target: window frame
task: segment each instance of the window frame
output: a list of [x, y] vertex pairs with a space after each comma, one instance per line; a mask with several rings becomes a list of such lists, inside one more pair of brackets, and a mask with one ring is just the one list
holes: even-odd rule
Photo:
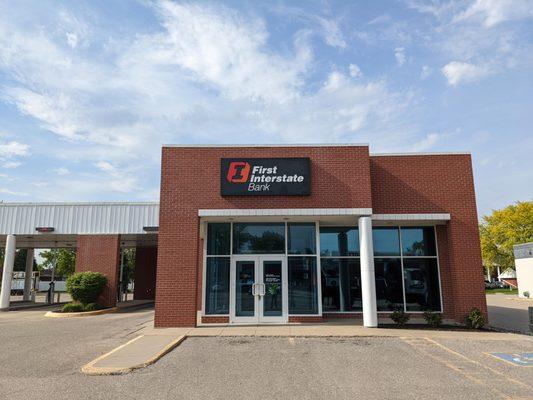
[[[424, 227], [429, 225], [395, 225], [391, 226], [375, 226], [378, 227], [395, 228], [398, 230], [400, 255], [390, 256], [377, 256], [374, 254], [373, 258], [393, 258], [400, 259], [401, 272], [402, 276], [403, 311], [410, 314], [422, 314], [426, 311], [407, 311], [405, 288], [404, 259], [414, 258], [423, 259], [436, 259], [437, 265], [437, 271], [439, 287], [440, 305], [440, 310], [432, 312], [443, 314], [444, 311], [441, 275], [439, 255], [438, 241], [436, 225], [431, 225], [433, 229], [435, 240], [435, 256], [403, 256], [403, 247], [401, 229], [405, 227], [407, 228]], [[326, 311], [326, 314], [363, 314], [363, 311]], [[319, 259], [344, 258], [356, 258], [360, 259], [360, 255], [358, 256], [320, 256]], [[389, 314], [393, 311], [377, 311], [378, 314]], [[344, 227], [348, 225], [337, 225], [333, 226], [327, 225], [327, 227]], [[322, 290], [321, 292], [320, 304], [322, 304]], [[322, 272], [320, 268], [320, 275]]]
[[[316, 272], [317, 301], [318, 305], [316, 314], [294, 314], [288, 313], [288, 317], [311, 317], [322, 316], [322, 304], [321, 297], [322, 295], [320, 275], [321, 271], [320, 257], [319, 222], [312, 220], [305, 220], [303, 221], [292, 221], [272, 222], [279, 224], [284, 224], [285, 239], [284, 248], [284, 253], [271, 254], [273, 255], [285, 258], [288, 267], [288, 257], [316, 257]], [[234, 256], [252, 256], [271, 255], [269, 254], [237, 254], [233, 252], [233, 223], [263, 223], [260, 221], [235, 221], [215, 222], [203, 221], [204, 227], [200, 228], [204, 231], [203, 248], [202, 283], [201, 304], [201, 317], [230, 317], [230, 313], [224, 314], [206, 314], [206, 309], [207, 259], [214, 257], [230, 257], [230, 265]], [[303, 223], [314, 224], [315, 230], [315, 254], [288, 254], [288, 237], [289, 231], [288, 226], [291, 222], [299, 224]], [[207, 255], [208, 223], [226, 223], [230, 225], [230, 254]], [[202, 324], [200, 319], [199, 324]]]
[[[404, 258], [431, 258], [436, 259], [440, 299], [440, 311], [432, 311], [443, 315], [444, 311], [441, 272], [438, 241], [436, 225], [402, 225], [392, 225], [387, 227], [398, 229], [400, 244], [400, 256], [380, 256], [377, 258], [400, 258], [402, 275], [402, 284], [403, 306], [404, 312], [411, 314], [423, 314], [425, 311], [407, 311], [405, 295]], [[423, 227], [426, 226], [432, 226], [435, 239], [435, 256], [404, 256], [401, 231], [401, 227]], [[323, 316], [322, 301], [322, 288], [321, 281], [322, 267], [321, 258], [355, 258], [360, 259], [360, 256], [321, 256], [320, 229], [321, 225], [319, 221], [303, 220], [305, 221], [292, 221], [296, 223], [315, 223], [316, 247], [315, 254], [288, 254], [288, 225], [291, 221], [283, 221], [285, 228], [285, 252], [274, 255], [287, 258], [286, 259], [288, 269], [288, 257], [316, 257], [317, 273], [318, 314], [293, 314], [289, 313], [288, 316], [300, 317]], [[211, 222], [205, 221], [203, 248], [202, 287], [201, 310], [201, 317], [229, 317], [230, 314], [205, 314], [206, 298], [206, 279], [207, 257], [230, 257], [230, 263], [233, 258], [233, 221], [222, 222], [230, 224], [230, 255], [207, 255], [207, 225]], [[359, 315], [364, 313], [361, 311], [327, 311], [326, 314], [344, 314]], [[356, 227], [359, 229], [357, 225], [341, 224], [334, 225], [324, 225], [324, 227]], [[378, 314], [390, 314], [392, 311], [377, 311]], [[255, 221], [235, 221], [235, 223], [250, 222], [257, 222]]]

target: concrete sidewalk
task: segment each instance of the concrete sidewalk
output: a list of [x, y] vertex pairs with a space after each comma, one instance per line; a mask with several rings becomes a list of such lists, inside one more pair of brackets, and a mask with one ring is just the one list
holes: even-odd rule
[[533, 337], [508, 333], [480, 331], [450, 330], [375, 328], [365, 328], [346, 321], [329, 323], [309, 324], [230, 326], [185, 328], [146, 328], [142, 334], [134, 339], [104, 355], [99, 357], [83, 367], [82, 372], [91, 375], [107, 375], [122, 374], [151, 365], [177, 346], [188, 337], [333, 337], [396, 337], [404, 339], [420, 338], [431, 339], [452, 339], [457, 338], [469, 340], [498, 341], [520, 341], [529, 340], [533, 343]]

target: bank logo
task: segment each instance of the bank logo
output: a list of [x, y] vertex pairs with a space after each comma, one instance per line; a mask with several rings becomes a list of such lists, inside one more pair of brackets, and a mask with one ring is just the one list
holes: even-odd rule
[[310, 158], [300, 158], [221, 158], [220, 181], [221, 196], [264, 195], [275, 195], [279, 196], [298, 195], [310, 195]]
[[227, 175], [227, 181], [231, 183], [243, 183], [248, 181], [249, 174], [251, 168], [249, 163], [245, 162], [239, 162], [232, 162], [230, 163]]

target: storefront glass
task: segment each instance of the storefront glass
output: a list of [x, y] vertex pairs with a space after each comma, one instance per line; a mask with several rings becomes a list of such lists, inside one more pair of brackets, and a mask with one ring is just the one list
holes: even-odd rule
[[440, 311], [440, 293], [437, 260], [434, 258], [405, 258], [403, 267], [404, 269], [404, 277], [406, 304], [407, 311]]
[[386, 228], [379, 227], [377, 228], [373, 228], [373, 240], [374, 256], [400, 256], [400, 248], [399, 231], [398, 227]]
[[361, 281], [360, 265], [358, 258], [321, 258], [322, 302], [323, 312], [348, 311], [362, 311], [362, 306]]
[[289, 298], [289, 314], [318, 314], [318, 304], [317, 299], [318, 295], [316, 273], [316, 257], [294, 257], [288, 257]]
[[209, 223], [207, 230], [207, 255], [230, 255], [230, 234], [231, 224], [227, 223]]
[[434, 227], [401, 227], [402, 249], [402, 256], [436, 256], [436, 248], [434, 231]]
[[328, 257], [341, 256], [359, 256], [359, 233], [357, 228], [353, 227], [320, 227], [320, 255]]
[[281, 223], [274, 224], [256, 223], [233, 223], [233, 254], [285, 254], [285, 224]]
[[316, 254], [316, 242], [315, 223], [288, 223], [288, 254]]
[[208, 257], [206, 264], [206, 288], [205, 311], [206, 314], [227, 314], [229, 311], [229, 287], [230, 257]]

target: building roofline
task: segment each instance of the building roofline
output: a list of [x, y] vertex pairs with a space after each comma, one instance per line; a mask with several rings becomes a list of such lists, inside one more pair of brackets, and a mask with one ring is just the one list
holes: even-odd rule
[[163, 147], [195, 148], [227, 148], [236, 147], [240, 148], [247, 147], [255, 147], [253, 148], [262, 147], [369, 147], [369, 143], [284, 143], [278, 143], [276, 144], [163, 144], [162, 148]]
[[371, 158], [372, 157], [389, 156], [425, 156], [448, 155], [471, 155], [471, 153], [469, 152], [451, 151], [449, 152], [412, 152], [390, 153], [370, 153]]
[[99, 205], [114, 205], [118, 206], [123, 205], [159, 205], [159, 202], [156, 201], [152, 202], [115, 202], [111, 201], [99, 202], [93, 202], [85, 201], [83, 202], [0, 202], [0, 206], [41, 206], [79, 206], [88, 205], [92, 206]]

